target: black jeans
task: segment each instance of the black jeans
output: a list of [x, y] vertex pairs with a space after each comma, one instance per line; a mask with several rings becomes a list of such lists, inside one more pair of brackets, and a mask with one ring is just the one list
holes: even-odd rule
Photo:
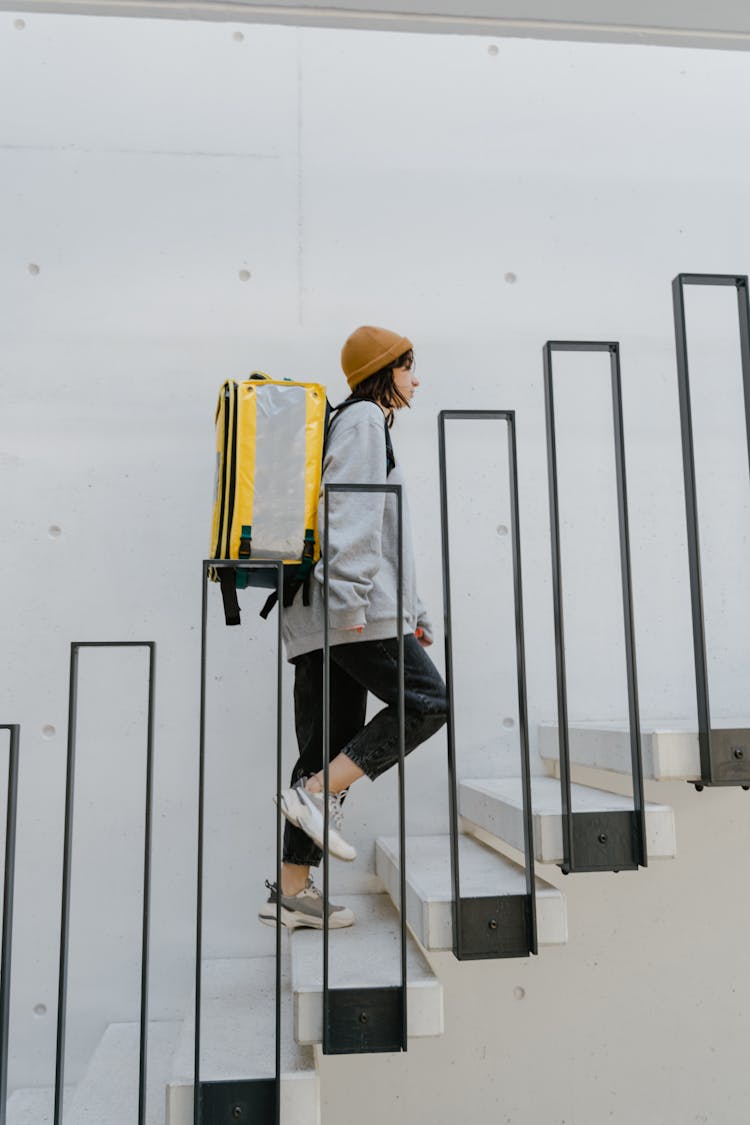
[[[398, 643], [396, 638], [333, 645], [330, 651], [330, 758], [343, 751], [372, 781], [396, 763], [399, 755], [398, 704]], [[432, 661], [412, 633], [404, 637], [405, 750], [407, 754], [442, 727], [447, 717], [446, 687]], [[300, 755], [292, 773], [292, 784], [301, 777], [316, 773], [323, 768], [323, 651], [316, 650], [294, 658], [295, 670], [294, 700], [296, 733]], [[284, 833], [283, 859], [286, 863], [317, 866], [322, 858], [322, 852], [304, 832], [287, 822]], [[387, 705], [365, 726], [368, 691]]]

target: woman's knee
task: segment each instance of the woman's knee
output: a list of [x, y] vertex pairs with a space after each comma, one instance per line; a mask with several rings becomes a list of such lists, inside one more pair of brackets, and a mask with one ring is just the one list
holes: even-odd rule
[[406, 704], [407, 713], [420, 718], [428, 718], [437, 722], [439, 727], [447, 720], [448, 712], [448, 705], [447, 692], [444, 684], [440, 681], [421, 690], [408, 693]]

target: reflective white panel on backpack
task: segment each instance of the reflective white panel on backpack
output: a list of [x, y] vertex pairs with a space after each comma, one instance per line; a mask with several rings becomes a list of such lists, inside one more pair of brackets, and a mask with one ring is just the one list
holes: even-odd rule
[[306, 391], [302, 386], [259, 386], [256, 396], [257, 408], [255, 482], [255, 497], [253, 515], [253, 558], [291, 559], [300, 557], [304, 539], [304, 517], [306, 450]]

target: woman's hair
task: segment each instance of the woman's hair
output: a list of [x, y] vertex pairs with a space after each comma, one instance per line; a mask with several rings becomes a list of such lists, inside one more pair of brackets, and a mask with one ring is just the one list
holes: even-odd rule
[[386, 411], [386, 421], [389, 428], [393, 426], [395, 410], [405, 406], [410, 408], [410, 403], [400, 392], [394, 383], [393, 372], [394, 368], [401, 367], [411, 368], [414, 363], [414, 355], [413, 350], [409, 349], [385, 367], [364, 379], [356, 388], [351, 397], [368, 399], [378, 403]]

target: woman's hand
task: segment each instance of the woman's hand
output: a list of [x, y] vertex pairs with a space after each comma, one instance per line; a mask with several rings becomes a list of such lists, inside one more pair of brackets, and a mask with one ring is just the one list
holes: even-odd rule
[[432, 638], [427, 635], [421, 627], [417, 627], [415, 630], [415, 637], [423, 647], [427, 648], [433, 643]]

